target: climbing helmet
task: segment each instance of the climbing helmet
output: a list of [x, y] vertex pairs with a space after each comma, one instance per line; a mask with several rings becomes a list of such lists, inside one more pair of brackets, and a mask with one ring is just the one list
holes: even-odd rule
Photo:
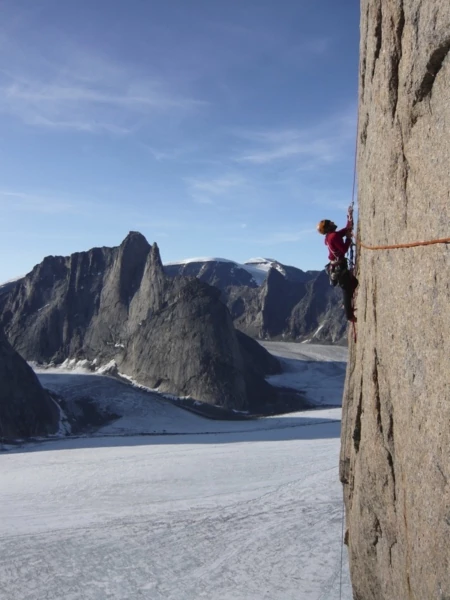
[[331, 223], [331, 221], [327, 219], [320, 221], [317, 226], [317, 230], [320, 234], [324, 235], [329, 232]]

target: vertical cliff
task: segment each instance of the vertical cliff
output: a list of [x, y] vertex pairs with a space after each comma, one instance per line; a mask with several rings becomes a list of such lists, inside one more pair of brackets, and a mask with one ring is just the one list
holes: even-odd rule
[[[360, 249], [358, 261], [359, 290], [357, 299], [358, 343], [351, 344], [343, 413], [341, 473], [345, 497], [351, 571], [355, 600], [449, 600], [450, 594], [450, 247], [449, 243], [403, 249], [373, 251]], [[369, 245], [396, 244], [450, 237], [450, 3], [431, 0], [361, 0], [361, 26], [358, 159], [359, 235], [362, 242]]]

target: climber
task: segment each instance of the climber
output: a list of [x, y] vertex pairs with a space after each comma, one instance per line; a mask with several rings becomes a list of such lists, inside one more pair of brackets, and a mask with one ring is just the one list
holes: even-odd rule
[[318, 232], [325, 236], [325, 243], [329, 251], [329, 262], [325, 267], [330, 279], [331, 285], [336, 286], [337, 284], [342, 288], [343, 294], [343, 303], [346, 314], [347, 320], [352, 322], [356, 322], [352, 302], [354, 292], [358, 284], [356, 277], [350, 272], [345, 254], [346, 254], [351, 245], [352, 223], [350, 219], [348, 220], [345, 228], [338, 230], [335, 223], [327, 219], [320, 221], [317, 226]]

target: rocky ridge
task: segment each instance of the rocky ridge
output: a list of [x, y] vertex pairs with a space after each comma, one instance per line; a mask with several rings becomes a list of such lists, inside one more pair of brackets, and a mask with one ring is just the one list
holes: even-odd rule
[[[260, 408], [266, 402], [272, 402], [274, 392], [249, 357], [249, 345], [242, 349], [242, 343], [233, 326], [229, 312], [220, 299], [220, 291], [194, 278], [179, 277], [169, 278], [165, 275], [157, 245], [150, 245], [141, 234], [132, 231], [118, 248], [98, 248], [64, 257], [48, 257], [9, 291], [0, 296], [0, 320], [13, 346], [25, 359], [46, 363], [61, 363], [67, 359], [85, 360], [97, 364], [108, 364], [143, 385], [179, 396], [189, 396], [229, 409]], [[266, 373], [279, 370], [278, 362], [267, 354], [265, 362]]]

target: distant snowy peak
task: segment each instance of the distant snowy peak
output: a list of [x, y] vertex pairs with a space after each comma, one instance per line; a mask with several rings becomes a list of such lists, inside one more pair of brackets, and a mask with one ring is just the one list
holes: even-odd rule
[[172, 275], [193, 275], [205, 281], [222, 289], [231, 285], [246, 285], [252, 287], [258, 287], [264, 284], [270, 269], [275, 269], [285, 278], [294, 282], [305, 282], [313, 278], [317, 273], [306, 273], [295, 267], [283, 265], [274, 259], [262, 257], [251, 258], [244, 263], [240, 263], [227, 259], [216, 257], [198, 257], [185, 259], [174, 262], [165, 263], [164, 267], [167, 274]]
[[245, 262], [242, 266], [245, 269], [252, 275], [256, 282], [260, 285], [264, 282], [267, 277], [267, 275], [271, 268], [278, 270], [284, 277], [287, 277], [287, 273], [285, 267], [278, 262], [274, 259], [268, 258], [252, 258]]
[[276, 259], [259, 257], [257, 258], [252, 258], [244, 262], [246, 263], [243, 264], [263, 264], [267, 263], [269, 264], [273, 263], [277, 263]]
[[231, 263], [237, 265], [239, 264], [233, 261], [227, 259], [215, 257], [197, 257], [195, 258], [190, 258], [177, 261], [170, 262], [164, 263], [164, 266], [171, 266], [184, 265], [194, 263], [203, 263], [214, 262]]
[[[251, 283], [255, 286], [261, 286], [266, 279], [269, 271], [272, 267], [277, 268], [283, 275], [287, 275], [277, 261], [265, 258], [254, 258], [242, 264], [231, 260], [217, 257], [198, 257], [196, 258], [189, 258], [174, 262], [169, 262], [164, 265], [166, 272], [172, 274], [176, 269], [179, 274], [194, 274], [200, 278], [207, 273], [221, 271], [223, 276], [226, 270], [232, 278], [237, 277], [240, 281], [237, 282], [229, 281], [228, 286], [234, 283], [243, 284]], [[246, 277], [242, 280], [244, 274], [250, 275], [251, 280], [245, 281]], [[239, 278], [239, 272], [242, 277]]]
[[216, 257], [202, 257], [185, 259], [175, 262], [171, 262], [164, 264], [164, 269], [167, 275], [172, 276], [194, 276], [207, 283], [222, 289], [232, 285], [252, 287], [258, 287], [259, 283], [248, 270], [245, 266], [230, 260]]

